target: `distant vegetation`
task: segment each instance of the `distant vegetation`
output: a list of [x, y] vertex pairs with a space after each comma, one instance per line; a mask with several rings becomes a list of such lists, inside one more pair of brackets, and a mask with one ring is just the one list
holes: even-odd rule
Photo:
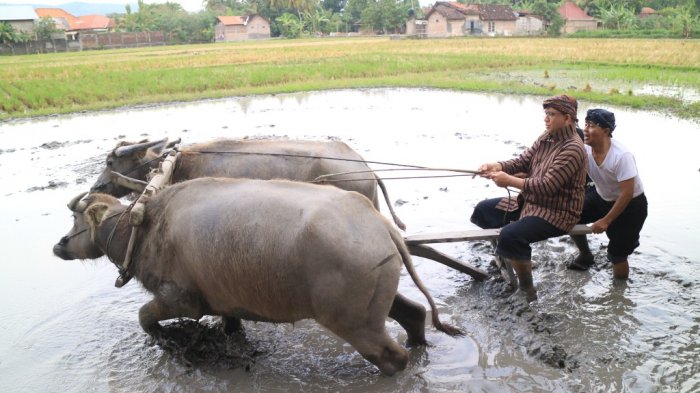
[[[213, 42], [216, 16], [258, 14], [270, 20], [272, 37], [292, 38], [309, 37], [336, 32], [344, 33], [361, 31], [377, 34], [403, 33], [409, 16], [424, 17], [419, 0], [203, 0], [204, 10], [197, 13], [187, 13], [178, 3], [148, 4], [138, 0], [135, 7], [126, 4], [122, 12], [108, 14], [117, 22], [116, 30], [129, 32], [148, 31], [163, 31], [172, 43], [188, 43]], [[592, 32], [575, 33], [579, 37], [629, 37], [652, 38], [683, 38], [700, 37], [700, 0], [575, 0], [577, 4], [602, 23], [602, 29]], [[558, 36], [564, 21], [556, 10], [563, 0], [459, 0], [464, 3], [494, 3], [510, 5], [514, 10], [527, 10], [544, 18], [547, 35]], [[0, 44], [10, 45], [36, 38], [16, 32], [7, 24], [0, 24]], [[645, 6], [656, 10], [652, 15], [639, 16]]]
[[4, 57], [0, 57], [0, 120], [13, 118], [111, 108], [140, 104], [246, 95], [345, 88], [390, 87], [426, 87], [485, 92], [543, 95], [567, 92], [584, 101], [621, 105], [642, 109], [667, 111], [682, 117], [700, 120], [700, 102], [684, 100], [680, 92], [700, 92], [700, 40], [585, 39], [511, 38], [468, 38], [433, 40], [391, 40], [387, 38], [354, 38], [287, 40], [190, 45]]
[[[194, 14], [185, 12], [177, 3], [146, 4], [139, 0], [137, 11], [127, 7], [126, 13], [110, 15], [116, 19], [119, 29], [126, 31], [162, 30], [177, 38], [181, 42], [199, 42], [212, 40], [217, 15], [242, 15], [256, 13], [266, 17], [271, 23], [272, 35], [293, 38], [338, 32], [352, 32], [360, 30], [381, 34], [402, 33], [407, 20], [411, 15], [424, 16], [418, 0], [204, 0], [205, 10]], [[577, 4], [602, 23], [605, 33], [597, 33], [605, 36], [674, 37], [700, 37], [700, 0], [627, 0], [621, 1], [599, 0], [576, 0]], [[481, 0], [477, 1], [461, 0], [464, 4], [472, 2], [507, 4], [515, 10], [527, 10], [544, 17], [548, 35], [558, 35], [563, 21], [556, 11], [562, 0]], [[643, 7], [652, 7], [656, 13], [643, 17], [639, 16]]]

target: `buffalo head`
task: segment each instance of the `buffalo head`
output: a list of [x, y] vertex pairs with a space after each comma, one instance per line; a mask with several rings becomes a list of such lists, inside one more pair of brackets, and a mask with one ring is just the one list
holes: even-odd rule
[[107, 155], [105, 168], [91, 188], [90, 192], [100, 192], [112, 195], [116, 197], [121, 197], [128, 194], [132, 191], [125, 187], [119, 186], [112, 181], [112, 171], [138, 180], [145, 181], [152, 167], [157, 166], [157, 160], [154, 161], [166, 146], [171, 146], [166, 138], [158, 141], [152, 141], [144, 140], [138, 143], [124, 142], [120, 142], [115, 149]]
[[108, 195], [102, 194], [93, 194], [81, 193], [68, 203], [68, 208], [71, 210], [73, 219], [73, 226], [69, 232], [64, 236], [60, 240], [53, 248], [54, 255], [64, 260], [83, 259], [95, 259], [105, 254], [100, 248], [95, 241], [95, 234], [99, 225], [106, 216], [111, 207], [122, 206], [118, 199]]

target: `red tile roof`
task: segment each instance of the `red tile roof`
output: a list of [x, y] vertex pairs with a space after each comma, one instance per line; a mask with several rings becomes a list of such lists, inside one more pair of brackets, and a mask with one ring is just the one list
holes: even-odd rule
[[41, 18], [45, 17], [56, 18], [62, 18], [66, 20], [69, 24], [69, 25], [76, 22], [78, 18], [60, 8], [36, 8], [35, 11], [37, 15]]
[[584, 11], [571, 1], [567, 0], [566, 2], [559, 7], [558, 11], [561, 16], [566, 20], [594, 20], [594, 18], [590, 16]]
[[66, 30], [97, 30], [114, 28], [115, 24], [114, 20], [102, 15], [87, 15], [79, 17], [76, 17], [60, 8], [36, 8], [35, 11], [39, 17], [49, 17], [59, 21], [62, 20], [67, 22]]
[[95, 30], [115, 28], [115, 24], [114, 20], [105, 16], [101, 15], [86, 15], [78, 18], [75, 24], [71, 26], [72, 30]]
[[223, 24], [228, 26], [233, 25], [244, 25], [247, 23], [248, 17], [246, 16], [218, 16], [217, 19]]

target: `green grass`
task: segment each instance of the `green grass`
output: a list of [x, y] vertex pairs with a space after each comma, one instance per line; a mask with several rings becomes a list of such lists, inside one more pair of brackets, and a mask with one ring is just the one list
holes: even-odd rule
[[277, 40], [259, 42], [178, 46], [5, 57], [0, 57], [0, 120], [60, 113], [111, 108], [138, 104], [245, 95], [345, 88], [388, 87], [428, 87], [469, 91], [545, 95], [567, 92], [581, 100], [669, 112], [682, 117], [700, 120], [700, 111], [696, 103], [684, 102], [675, 97], [640, 96], [628, 93], [644, 85], [670, 86], [700, 93], [700, 42], [689, 40], [581, 39], [520, 38], [419, 40], [390, 40], [386, 38], [348, 38], [342, 39]]

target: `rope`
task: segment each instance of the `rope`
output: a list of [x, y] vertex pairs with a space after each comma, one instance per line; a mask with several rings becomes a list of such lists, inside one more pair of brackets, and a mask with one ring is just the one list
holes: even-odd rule
[[[452, 175], [442, 175], [420, 176], [415, 176], [393, 177], [382, 177], [381, 180], [395, 180], [416, 179], [439, 178], [455, 177], [459, 177], [474, 176], [470, 174], [454, 174]], [[374, 181], [378, 180], [375, 178], [355, 178], [351, 179], [335, 179], [331, 180], [323, 179], [319, 180], [315, 179], [310, 182], [312, 183], [335, 183], [340, 182], [363, 181], [367, 181], [369, 180]], [[330, 174], [333, 175], [342, 175], [347, 173], [339, 173], [337, 174]]]
[[[364, 178], [340, 180], [327, 180], [324, 178], [342, 175], [365, 173], [372, 173], [382, 171], [406, 171], [410, 170], [441, 171], [458, 172], [464, 174], [456, 175], [422, 176], [396, 177], [382, 178], [382, 180], [395, 180], [410, 179], [433, 178], [454, 177], [474, 175], [482, 173], [479, 171], [465, 169], [443, 168], [433, 168], [422, 166], [407, 164], [346, 158], [320, 156], [284, 153], [237, 152], [235, 151], [187, 151], [188, 154], [196, 153], [203, 154], [228, 154], [251, 155], [302, 158], [332, 160], [392, 166], [399, 166], [404, 168], [379, 169], [360, 171], [354, 171], [322, 175], [311, 181], [313, 183], [328, 183], [339, 182], [377, 180], [376, 178]], [[180, 149], [174, 149], [181, 152]]]
[[[355, 162], [383, 165], [392, 166], [400, 166], [402, 167], [431, 170], [431, 168], [415, 165], [386, 162], [365, 160], [363, 159], [357, 159], [334, 157], [307, 155], [283, 153], [271, 153], [249, 152], [223, 151], [187, 151], [188, 154], [196, 153], [205, 154], [228, 154], [251, 155], [273, 156], [301, 158], [320, 159]], [[175, 149], [181, 152], [181, 150]]]

